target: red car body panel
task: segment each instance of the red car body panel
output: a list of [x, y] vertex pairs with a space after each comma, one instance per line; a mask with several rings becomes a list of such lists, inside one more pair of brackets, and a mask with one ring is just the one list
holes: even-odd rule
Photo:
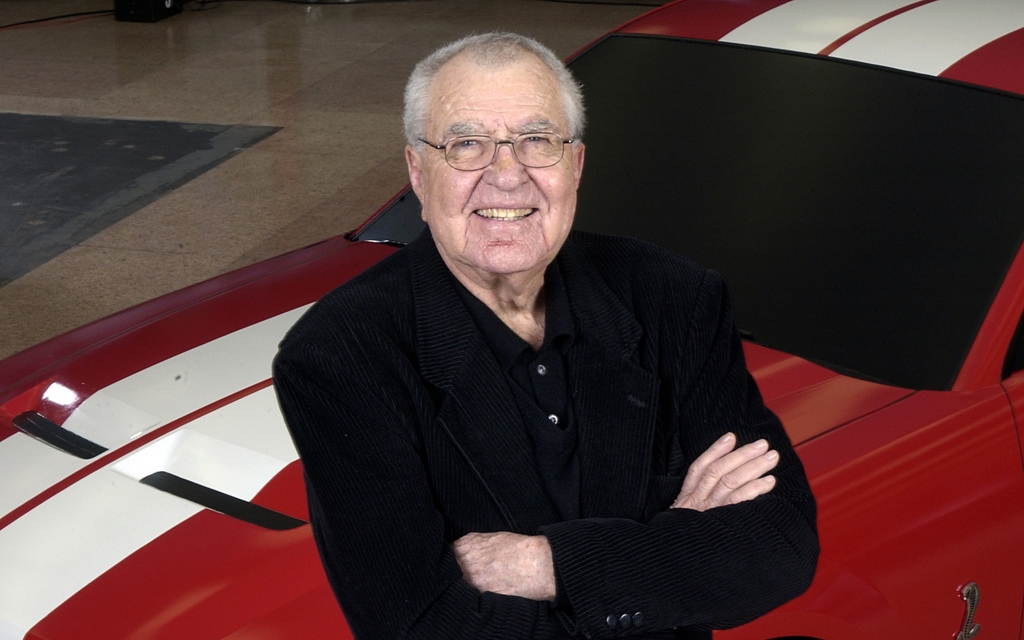
[[800, 443], [889, 405], [911, 394], [911, 390], [888, 386], [841, 375], [802, 359], [751, 343], [745, 343], [745, 353], [749, 370], [756, 380], [765, 402], [780, 416], [784, 415], [786, 431], [794, 443]]
[[942, 72], [940, 77], [989, 87], [1019, 94], [1024, 94], [1024, 29], [1018, 29], [972, 52]]
[[[967, 393], [918, 392], [898, 403], [798, 447], [819, 504], [819, 530], [823, 562], [809, 592], [747, 627], [720, 634], [724, 638], [761, 638], [787, 634], [816, 635], [812, 629], [792, 626], [797, 619], [780, 613], [804, 611], [832, 617], [831, 628], [846, 628], [851, 637], [944, 637], [957, 629], [964, 611], [955, 589], [973, 579], [986, 594], [977, 619], [996, 637], [1016, 637], [1019, 632], [1024, 553], [1019, 544], [1019, 532], [1024, 524], [1024, 485], [1017, 434], [1005, 395], [998, 386]], [[915, 621], [913, 629], [905, 626], [908, 619]]]
[[[950, 391], [916, 391], [850, 378], [797, 357], [746, 342], [748, 364], [768, 405], [780, 416], [805, 465], [818, 505], [822, 556], [813, 586], [803, 596], [743, 627], [715, 634], [718, 638], [738, 640], [799, 636], [834, 639], [954, 637], [963, 622], [964, 605], [956, 589], [973, 580], [983, 592], [976, 618], [988, 638], [1020, 638], [1024, 583], [1024, 472], [1017, 416], [1024, 418], [1024, 372], [1002, 380], [1004, 358], [1024, 310], [1024, 252], [1018, 252]], [[68, 638], [352, 638], [323, 576], [308, 525], [280, 532], [261, 529], [207, 510], [194, 515], [119, 563], [56, 608], [25, 636], [36, 640]], [[390, 246], [335, 238], [156, 299], [31, 348], [0, 363], [0, 441], [17, 433], [10, 420], [24, 411], [35, 411], [59, 425], [90, 395], [135, 372], [257, 322], [311, 302], [395, 250]], [[623, 26], [618, 33], [718, 40], [745, 23], [785, 4], [785, 0], [684, 0], [653, 11]], [[1018, 29], [973, 51], [939, 74], [941, 78], [1024, 94], [1024, 29]], [[270, 386], [269, 378], [183, 416], [86, 465], [0, 519], [0, 531], [53, 496], [113, 461], [209, 413]], [[307, 520], [301, 468], [297, 461], [284, 468], [252, 499], [252, 503]], [[932, 2], [909, 3], [853, 30], [825, 49], [830, 52], [881, 22]], [[57, 381], [77, 393], [76, 402], [59, 404], [44, 399], [44, 391]]]
[[740, 2], [722, 2], [715, 0], [683, 0], [655, 10], [633, 20], [616, 30], [617, 33], [626, 33], [691, 38], [707, 40], [719, 40], [737, 27], [760, 15], [788, 2], [790, 0], [748, 0]]

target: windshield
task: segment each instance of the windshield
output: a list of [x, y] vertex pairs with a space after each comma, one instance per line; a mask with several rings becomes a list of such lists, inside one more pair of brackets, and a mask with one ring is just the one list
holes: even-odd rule
[[586, 157], [575, 228], [637, 237], [663, 246], [721, 272], [732, 289], [739, 326], [756, 341], [848, 373], [910, 388], [947, 389], [952, 383], [1024, 233], [1024, 99], [928, 78], [822, 58], [731, 45], [636, 36], [611, 36], [569, 64], [583, 85], [588, 117]]

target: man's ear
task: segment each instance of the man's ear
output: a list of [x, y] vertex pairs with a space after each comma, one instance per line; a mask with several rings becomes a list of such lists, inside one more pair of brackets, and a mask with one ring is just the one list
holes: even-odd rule
[[426, 191], [424, 183], [425, 179], [423, 163], [423, 158], [413, 145], [407, 145], [405, 149], [405, 154], [411, 185], [414, 192], [422, 205], [421, 214], [421, 219], [426, 220], [424, 212], [426, 208], [425, 193]]
[[583, 170], [585, 151], [585, 145], [581, 142], [579, 142], [571, 145], [570, 144], [573, 163], [573, 172], [575, 187], [578, 190]]
[[422, 158], [412, 145], [405, 146], [405, 154], [411, 186], [414, 192], [422, 203], [424, 198]]

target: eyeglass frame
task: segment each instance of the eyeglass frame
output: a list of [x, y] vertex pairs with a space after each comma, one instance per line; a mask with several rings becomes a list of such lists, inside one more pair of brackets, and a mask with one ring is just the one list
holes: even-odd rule
[[[564, 148], [566, 144], [572, 144], [577, 140], [573, 138], [564, 138], [557, 133], [541, 131], [539, 132], [526, 132], [518, 134], [509, 140], [498, 140], [492, 136], [481, 134], [472, 134], [457, 136], [448, 139], [441, 145], [434, 144], [422, 138], [417, 138], [417, 140], [436, 150], [442, 151], [446, 162], [453, 169], [466, 172], [483, 170], [495, 161], [500, 145], [509, 143], [514, 159], [525, 167], [538, 169], [551, 167], [559, 163], [564, 156]], [[520, 137], [539, 134], [552, 135], [559, 139], [562, 143], [562, 154], [551, 164], [539, 166], [528, 165], [519, 158], [515, 148], [515, 143]], [[495, 143], [494, 151], [489, 161], [480, 167], [473, 169], [465, 169], [454, 166], [447, 157], [448, 145], [453, 142], [465, 138], [487, 138]]]

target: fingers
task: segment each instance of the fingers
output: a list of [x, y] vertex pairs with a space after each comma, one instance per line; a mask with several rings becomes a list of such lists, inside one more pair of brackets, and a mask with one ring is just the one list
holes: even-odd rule
[[717, 460], [732, 451], [736, 442], [735, 434], [728, 432], [716, 441], [691, 464], [685, 477], [681, 492], [688, 494], [693, 493], [708, 467]]
[[752, 499], [770, 492], [774, 487], [776, 482], [774, 476], [765, 476], [749, 482], [739, 489], [731, 493], [723, 504], [737, 504]]
[[472, 583], [478, 572], [475, 560], [479, 549], [479, 538], [480, 534], [474, 533], [469, 533], [453, 542], [452, 546], [458, 564], [466, 577], [466, 579]]
[[[768, 453], [768, 443], [762, 439], [729, 452], [715, 459], [706, 465], [697, 481], [692, 493], [699, 500], [707, 500], [717, 491], [716, 497], [721, 497], [723, 493], [737, 489], [748, 481], [757, 477], [762, 474], [749, 475], [758, 465], [748, 466], [751, 462], [755, 462]], [[762, 472], [774, 467], [778, 456]], [[709, 451], [715, 447], [713, 444]]]
[[464, 579], [480, 591], [494, 591], [493, 581], [496, 568], [498, 551], [500, 544], [496, 545], [496, 533], [474, 533], [466, 534], [453, 542], [452, 547], [458, 564], [463, 573]]
[[[778, 464], [779, 456], [776, 451], [764, 451], [722, 476], [710, 493], [707, 500], [711, 505], [733, 504], [756, 497], [770, 490], [775, 485], [772, 477], [771, 486], [764, 487], [765, 483], [758, 482], [765, 474], [775, 468]], [[762, 450], [767, 448], [767, 442], [763, 447], [756, 450]]]
[[538, 600], [552, 600], [555, 594], [555, 583], [551, 547], [544, 536], [525, 536], [509, 532], [493, 532], [489, 533], [469, 533], [453, 542], [452, 547], [465, 580], [480, 592], [486, 591]]
[[679, 495], [671, 507], [703, 510], [727, 504], [733, 504], [754, 498], [768, 492], [774, 487], [775, 478], [763, 475], [778, 465], [778, 453], [769, 449], [768, 443], [762, 439], [734, 450], [735, 436], [730, 432], [714, 443], [691, 464]]

